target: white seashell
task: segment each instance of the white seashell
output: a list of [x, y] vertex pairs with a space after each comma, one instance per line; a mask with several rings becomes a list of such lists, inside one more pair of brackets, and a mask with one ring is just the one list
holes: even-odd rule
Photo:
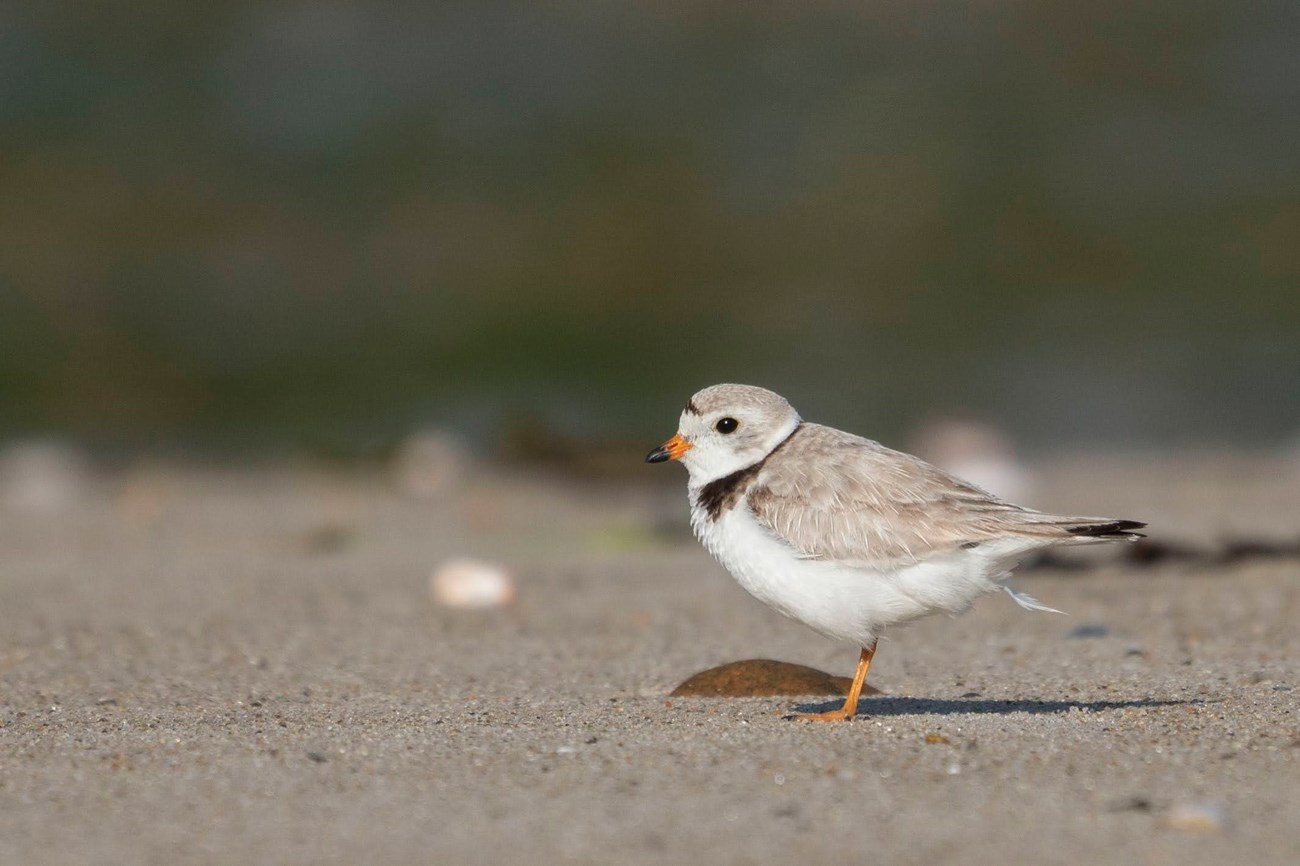
[[507, 605], [515, 599], [515, 588], [513, 578], [503, 566], [475, 560], [462, 558], [448, 560], [439, 566], [430, 577], [430, 590], [435, 601], [447, 607], [462, 609], [485, 609]]

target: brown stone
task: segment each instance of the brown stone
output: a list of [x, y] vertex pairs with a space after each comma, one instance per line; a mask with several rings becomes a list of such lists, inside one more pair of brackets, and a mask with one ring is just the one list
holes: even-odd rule
[[[752, 659], [725, 664], [693, 675], [674, 689], [669, 696], [740, 697], [796, 696], [813, 695], [846, 695], [852, 681], [849, 677], [836, 676], [807, 666], [765, 659]], [[865, 684], [862, 695], [882, 694], [879, 690]]]

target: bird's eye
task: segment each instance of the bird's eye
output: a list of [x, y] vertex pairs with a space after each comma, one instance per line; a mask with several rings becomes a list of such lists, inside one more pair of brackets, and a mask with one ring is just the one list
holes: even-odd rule
[[729, 434], [735, 431], [738, 427], [739, 423], [736, 419], [729, 417], [725, 417], [716, 422], [715, 429], [719, 432], [725, 434]]

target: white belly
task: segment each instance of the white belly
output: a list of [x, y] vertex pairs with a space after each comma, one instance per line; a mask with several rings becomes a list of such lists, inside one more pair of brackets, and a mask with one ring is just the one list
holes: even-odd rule
[[828, 637], [868, 645], [889, 625], [910, 621], [937, 611], [957, 612], [966, 609], [976, 597], [999, 587], [988, 575], [992, 562], [962, 551], [884, 573], [799, 557], [797, 552], [760, 525], [742, 500], [714, 521], [709, 519], [704, 509], [692, 506], [692, 525], [698, 538], [746, 590], [784, 615], [800, 621]]

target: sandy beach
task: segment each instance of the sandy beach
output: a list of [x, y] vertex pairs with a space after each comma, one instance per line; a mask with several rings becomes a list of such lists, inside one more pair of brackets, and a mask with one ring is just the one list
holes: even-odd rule
[[[782, 718], [795, 706], [828, 706], [826, 699], [668, 699], [674, 685], [702, 669], [741, 658], [773, 658], [849, 675], [858, 650], [828, 641], [751, 600], [688, 535], [682, 477], [592, 482], [485, 471], [424, 500], [399, 493], [384, 476], [304, 467], [222, 470], [159, 464], [97, 476], [72, 505], [54, 510], [4, 512], [0, 533], [0, 863], [797, 863], [1300, 863], [1300, 561], [1291, 556], [1218, 556], [1214, 545], [1246, 538], [1293, 542], [1300, 530], [1300, 483], [1290, 468], [1254, 458], [1172, 460], [1068, 459], [1038, 469], [1034, 506], [1147, 520], [1157, 542], [1198, 547], [1199, 554], [1141, 565], [1108, 552], [1022, 573], [1015, 585], [1070, 615], [1029, 614], [999, 595], [959, 618], [933, 617], [884, 639], [869, 681], [885, 694], [864, 699], [852, 723], [804, 726]], [[486, 611], [447, 609], [430, 599], [429, 575], [442, 560], [466, 554], [505, 564], [518, 581], [515, 603]]]

